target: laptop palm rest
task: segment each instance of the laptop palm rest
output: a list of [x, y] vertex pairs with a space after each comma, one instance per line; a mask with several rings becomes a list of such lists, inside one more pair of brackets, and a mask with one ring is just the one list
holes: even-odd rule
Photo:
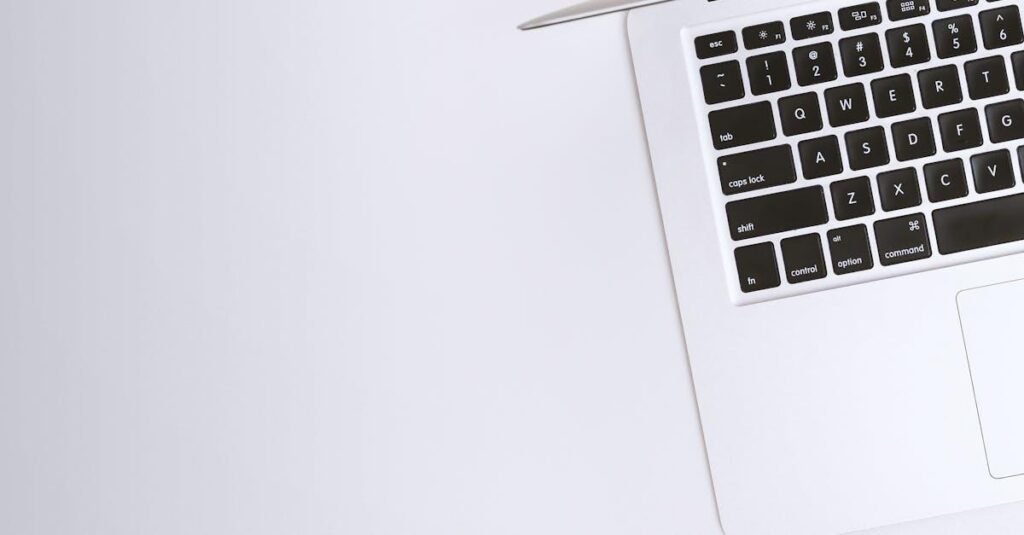
[[962, 291], [958, 294], [957, 301], [990, 475], [996, 479], [1024, 474], [1024, 348], [1024, 316], [1020, 312], [1024, 297], [1024, 281], [1016, 281]]

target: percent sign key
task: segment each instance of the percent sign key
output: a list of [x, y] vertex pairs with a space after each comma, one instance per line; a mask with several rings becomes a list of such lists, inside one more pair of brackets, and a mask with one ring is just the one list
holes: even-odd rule
[[973, 26], [969, 16], [960, 16], [955, 18], [936, 21], [933, 25], [933, 31], [935, 35], [935, 42], [939, 58], [947, 58], [975, 52], [977, 47]]

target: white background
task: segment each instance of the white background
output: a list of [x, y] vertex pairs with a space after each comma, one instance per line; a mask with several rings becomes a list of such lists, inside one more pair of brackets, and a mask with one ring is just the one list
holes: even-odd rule
[[[177, 2], [36, 0], [0, 2], [0, 173], [0, 532], [21, 534], [320, 533], [368, 534], [715, 533], [718, 528], [631, 72], [623, 15], [616, 15], [528, 34], [514, 30], [517, 22], [562, 5], [551, 0], [395, 2], [213, 0]], [[882, 530], [877, 533], [1000, 533], [1024, 523], [1024, 506], [1011, 506]]]

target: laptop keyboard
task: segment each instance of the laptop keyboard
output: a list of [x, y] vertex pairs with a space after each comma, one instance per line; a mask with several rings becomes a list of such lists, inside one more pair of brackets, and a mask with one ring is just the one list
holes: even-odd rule
[[[698, 71], [694, 88], [703, 99], [700, 112], [706, 119], [705, 145], [723, 229], [721, 236], [740, 301], [751, 302], [852, 284], [1024, 250], [1024, 244], [1006, 246], [1024, 240], [1024, 190], [1020, 184], [1024, 161], [1024, 34], [1019, 6], [1011, 0], [898, 0], [885, 2], [816, 4], [817, 9], [788, 8], [772, 14], [690, 30], [688, 51]], [[968, 253], [995, 246], [986, 255]]]

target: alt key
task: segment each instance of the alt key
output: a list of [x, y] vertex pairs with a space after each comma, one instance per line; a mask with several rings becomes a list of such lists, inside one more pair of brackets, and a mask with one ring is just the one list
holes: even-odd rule
[[866, 225], [858, 225], [828, 231], [827, 237], [832, 261], [833, 271], [838, 275], [842, 275], [872, 269], [873, 261]]

